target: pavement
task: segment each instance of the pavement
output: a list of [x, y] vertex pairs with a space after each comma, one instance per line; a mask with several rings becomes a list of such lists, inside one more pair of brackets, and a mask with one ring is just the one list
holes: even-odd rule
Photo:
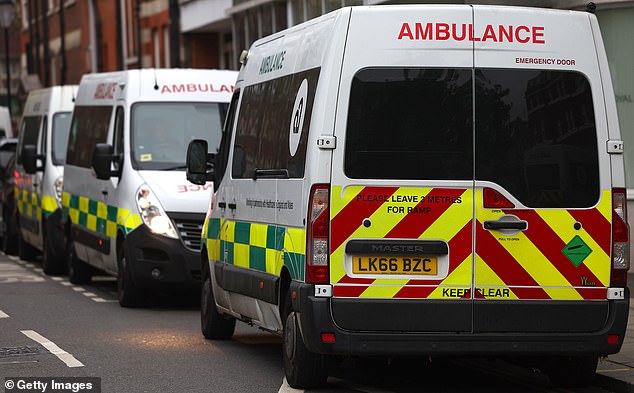
[[626, 335], [620, 352], [599, 360], [597, 371], [596, 384], [614, 392], [621, 393], [634, 393], [634, 272], [628, 273], [628, 286], [630, 289], [630, 310]]

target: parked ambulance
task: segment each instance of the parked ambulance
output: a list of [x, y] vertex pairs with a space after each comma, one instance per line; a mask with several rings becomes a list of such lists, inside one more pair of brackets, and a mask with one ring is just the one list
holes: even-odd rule
[[33, 259], [37, 253], [42, 252], [44, 272], [48, 274], [61, 274], [66, 270], [64, 238], [61, 229], [61, 202], [63, 178], [63, 167], [66, 154], [67, 140], [71, 116], [77, 92], [77, 85], [66, 85], [39, 89], [30, 92], [26, 100], [19, 128], [15, 183], [15, 195], [18, 214], [16, 224], [18, 231], [18, 254], [21, 259]]
[[144, 303], [144, 293], [150, 290], [177, 289], [200, 289], [200, 235], [213, 184], [194, 185], [185, 179], [186, 150], [190, 139], [206, 138], [214, 149], [220, 142], [222, 127], [237, 75], [236, 71], [180, 69], [143, 69], [108, 73], [88, 74], [81, 78], [70, 130], [62, 201], [67, 242], [67, 257], [70, 282], [87, 283], [95, 271], [103, 271], [118, 277], [119, 302], [123, 306], [134, 306]]
[[628, 236], [623, 149], [609, 69], [597, 20], [591, 13], [477, 5], [398, 5], [343, 8], [255, 42], [245, 54], [213, 172], [206, 169], [208, 153], [215, 153], [215, 142], [195, 141], [189, 146], [188, 177], [201, 184], [213, 178], [217, 191], [203, 229], [202, 331], [206, 338], [225, 339], [233, 334], [236, 319], [282, 335], [286, 378], [293, 388], [308, 388], [325, 384], [328, 361], [336, 355], [369, 356], [451, 355], [528, 356], [544, 360], [538, 364], [558, 385], [585, 384], [593, 377], [598, 357], [619, 352], [628, 320]]

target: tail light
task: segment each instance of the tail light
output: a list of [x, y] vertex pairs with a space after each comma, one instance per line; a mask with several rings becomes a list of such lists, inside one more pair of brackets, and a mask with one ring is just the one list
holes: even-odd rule
[[329, 186], [325, 184], [318, 184], [311, 188], [308, 213], [307, 237], [306, 248], [306, 273], [305, 282], [315, 284], [327, 284], [329, 280]]
[[627, 205], [626, 190], [622, 188], [614, 188], [612, 194], [612, 260], [611, 283], [611, 287], [627, 287], [627, 272], [629, 268], [629, 227], [627, 221]]

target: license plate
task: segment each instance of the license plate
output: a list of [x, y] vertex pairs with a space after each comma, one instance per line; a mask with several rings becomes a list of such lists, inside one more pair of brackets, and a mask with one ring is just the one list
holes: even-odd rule
[[399, 256], [353, 256], [353, 262], [352, 269], [354, 274], [396, 274], [419, 275], [437, 275], [437, 257]]

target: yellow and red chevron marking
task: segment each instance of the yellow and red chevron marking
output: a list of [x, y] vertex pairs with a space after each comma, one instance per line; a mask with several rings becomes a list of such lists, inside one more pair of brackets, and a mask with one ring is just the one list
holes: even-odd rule
[[[610, 278], [611, 191], [604, 191], [599, 205], [590, 209], [525, 209], [498, 211], [478, 209], [476, 229], [476, 254], [482, 263], [476, 263], [475, 280], [475, 287], [494, 285], [494, 281], [510, 288], [519, 299], [547, 299], [562, 300], [605, 299]], [[485, 220], [495, 219], [504, 214], [512, 214], [528, 222], [528, 229], [511, 237], [503, 236], [495, 232], [484, 230], [481, 223]], [[579, 236], [593, 252], [577, 267], [563, 254], [562, 250], [575, 236]], [[581, 229], [574, 229], [574, 223], [581, 223]]]
[[[546, 299], [561, 300], [605, 299], [610, 279], [611, 191], [604, 191], [597, 207], [587, 209], [510, 209], [505, 211], [482, 208], [482, 191], [477, 191], [475, 235], [473, 231], [473, 195], [470, 189], [385, 187], [369, 187], [357, 186], [344, 188], [333, 186], [331, 212], [331, 280], [335, 297], [481, 299], [492, 298], [510, 300]], [[346, 271], [344, 265], [344, 244], [353, 238], [366, 239], [439, 239], [447, 241], [450, 250], [448, 275], [442, 279], [389, 279], [370, 277], [352, 277]], [[505, 236], [493, 231], [485, 231], [482, 223], [486, 220], [494, 220], [505, 214], [512, 214], [529, 223], [528, 229], [513, 236]], [[577, 267], [561, 251], [575, 236], [579, 236], [593, 252]], [[403, 212], [399, 214], [388, 213], [386, 207], [401, 195], [426, 195], [424, 199], [404, 205], [429, 210], [424, 214]], [[363, 218], [370, 218], [373, 224], [370, 229], [362, 226]], [[476, 256], [472, 255], [472, 243], [475, 236]], [[451, 203], [452, 198], [461, 197], [461, 204]], [[581, 229], [574, 229], [575, 223], [581, 223]]]
[[[473, 201], [471, 189], [462, 188], [366, 187], [362, 186], [342, 187], [332, 186], [331, 221], [331, 281], [333, 285], [333, 295], [337, 297], [403, 298], [444, 297], [438, 289], [440, 285], [463, 287], [471, 284], [472, 270], [472, 231]], [[395, 279], [351, 277], [344, 269], [345, 246], [346, 241], [355, 238], [390, 239], [430, 239], [447, 241], [451, 250], [448, 276], [441, 280], [417, 279]], [[404, 206], [403, 211], [397, 213], [387, 210], [389, 206]], [[369, 229], [361, 224], [365, 218], [370, 218], [373, 224]], [[394, 202], [404, 199], [410, 198], [405, 202]]]

